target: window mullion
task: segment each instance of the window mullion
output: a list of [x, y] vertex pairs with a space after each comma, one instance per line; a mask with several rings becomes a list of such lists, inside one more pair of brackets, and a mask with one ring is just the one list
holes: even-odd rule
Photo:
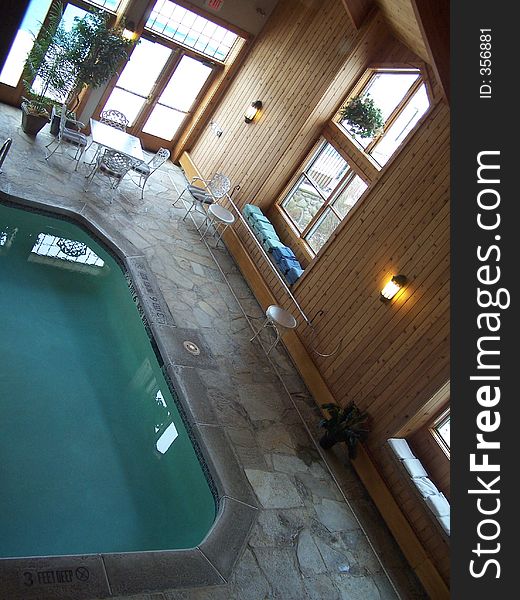
[[312, 228], [319, 220], [328, 207], [336, 215], [341, 222], [342, 218], [338, 213], [336, 209], [332, 206], [332, 202], [335, 201], [340, 194], [347, 186], [356, 174], [350, 167], [349, 169], [343, 177], [320, 209], [319, 209], [305, 229], [301, 233], [302, 238], [306, 236]]
[[329, 202], [327, 202], [323, 204], [323, 205], [317, 212], [306, 227], [305, 228], [300, 235], [303, 238], [308, 235], [309, 232], [312, 228], [319, 220], [329, 206]]
[[315, 184], [309, 176], [306, 171], [302, 171], [302, 175], [316, 191], [323, 200], [325, 202], [327, 202], [327, 199], [321, 191], [319, 187]]

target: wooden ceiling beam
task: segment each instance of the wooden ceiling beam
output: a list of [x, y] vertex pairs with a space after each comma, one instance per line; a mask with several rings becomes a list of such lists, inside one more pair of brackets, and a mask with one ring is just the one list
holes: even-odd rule
[[411, 0], [413, 8], [430, 60], [438, 81], [448, 102], [450, 99], [450, 0]]
[[360, 28], [374, 5], [374, 0], [342, 0], [344, 6], [350, 18], [357, 29], [361, 29]]

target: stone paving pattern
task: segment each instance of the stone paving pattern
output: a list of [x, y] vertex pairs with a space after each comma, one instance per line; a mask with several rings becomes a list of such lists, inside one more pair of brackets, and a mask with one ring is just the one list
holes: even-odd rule
[[[260, 327], [264, 314], [225, 248], [211, 249], [233, 289], [233, 294], [190, 218], [182, 222], [184, 211], [180, 204], [175, 208], [171, 205], [186, 182], [182, 171], [169, 161], [149, 179], [143, 202], [138, 188], [130, 181], [124, 180], [111, 205], [106, 182], [98, 177], [84, 193], [86, 166], [74, 172], [74, 162], [58, 153], [45, 162], [44, 145], [51, 140], [47, 125], [34, 139], [24, 134], [20, 127], [20, 110], [0, 104], [0, 142], [11, 136], [13, 143], [0, 175], [0, 190], [10, 181], [54, 195], [65, 207], [86, 201], [94, 212], [104, 212], [111, 224], [145, 254], [178, 327], [195, 329], [209, 347], [218, 364], [218, 369], [199, 370], [207, 388], [212, 410], [225, 430], [237, 457], [257, 497], [260, 508], [256, 525], [228, 583], [217, 587], [167, 591], [127, 596], [133, 600], [366, 600], [422, 599], [427, 598], [345, 456], [341, 490], [336, 484], [315, 441], [319, 435], [319, 411], [281, 344], [272, 353], [270, 362], [256, 341], [251, 344], [252, 331], [249, 323]], [[261, 342], [268, 348], [271, 330], [261, 333]]]

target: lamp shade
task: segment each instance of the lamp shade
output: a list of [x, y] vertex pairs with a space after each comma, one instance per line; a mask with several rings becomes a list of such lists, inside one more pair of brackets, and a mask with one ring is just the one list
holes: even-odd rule
[[245, 122], [248, 123], [252, 122], [260, 109], [262, 108], [262, 101], [258, 100], [252, 103], [246, 110], [244, 116]]
[[406, 284], [407, 280], [406, 276], [400, 274], [392, 277], [391, 281], [388, 282], [381, 291], [380, 295], [380, 299], [384, 302], [389, 302], [405, 284]]

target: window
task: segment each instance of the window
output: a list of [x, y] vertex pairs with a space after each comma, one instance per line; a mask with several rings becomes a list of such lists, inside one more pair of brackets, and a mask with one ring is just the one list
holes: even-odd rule
[[226, 59], [238, 38], [238, 36], [222, 27], [168, 0], [157, 0], [145, 27], [150, 30], [158, 33], [178, 43], [193, 49], [206, 56], [222, 61]]
[[[30, 0], [24, 17], [0, 74], [0, 83], [13, 87], [17, 86], [22, 74], [25, 61], [41, 28], [53, 0]], [[65, 26], [70, 29], [75, 16], [82, 17], [86, 11], [67, 3], [65, 10], [66, 15]], [[122, 0], [85, 0], [89, 4], [116, 12]]]
[[449, 458], [450, 454], [450, 410], [448, 409], [441, 413], [434, 421], [430, 429], [430, 431], [434, 438]]
[[51, 4], [51, 0], [31, 0], [11, 48], [0, 75], [0, 83], [14, 87], [17, 85], [22, 74], [25, 61], [33, 45], [33, 36], [37, 36]]
[[97, 7], [106, 9], [113, 12], [117, 12], [118, 8], [121, 3], [121, 0], [86, 0], [89, 4], [93, 4]]
[[324, 141], [304, 168], [298, 180], [281, 204], [281, 208], [306, 242], [311, 254], [316, 254], [325, 243], [341, 221], [348, 213], [366, 189], [367, 185], [328, 141]]
[[356, 143], [360, 150], [372, 157], [380, 167], [384, 166], [430, 106], [425, 84], [419, 70], [415, 69], [379, 69], [370, 71], [367, 81], [356, 91], [356, 95], [369, 95], [377, 107], [381, 110], [385, 122], [383, 133], [373, 138], [361, 138], [353, 133], [345, 119], [338, 122], [342, 127]]

